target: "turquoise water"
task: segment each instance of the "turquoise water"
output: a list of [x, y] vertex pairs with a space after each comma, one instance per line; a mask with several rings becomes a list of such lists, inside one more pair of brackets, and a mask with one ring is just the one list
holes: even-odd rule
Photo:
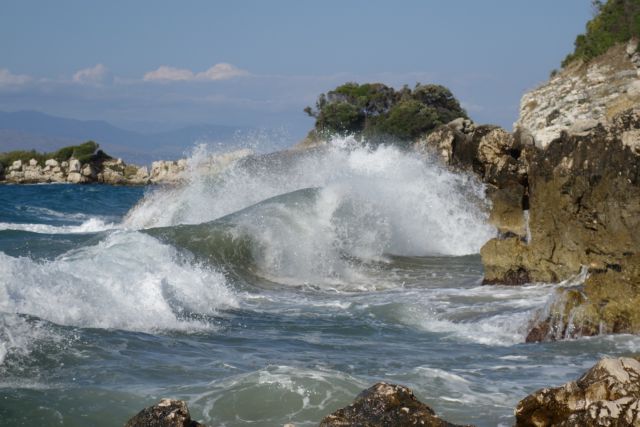
[[481, 186], [469, 177], [451, 174], [425, 159], [390, 148], [366, 149], [343, 145], [306, 153], [283, 153], [245, 158], [214, 174], [205, 167], [206, 152], [193, 157], [187, 184], [176, 188], [145, 188], [63, 185], [0, 186], [0, 425], [120, 426], [132, 415], [163, 397], [186, 399], [194, 417], [212, 425], [243, 426], [314, 425], [328, 413], [349, 403], [359, 391], [380, 380], [405, 384], [447, 420], [487, 426], [511, 425], [516, 402], [541, 386], [557, 385], [577, 377], [603, 355], [622, 355], [639, 351], [640, 339], [631, 336], [599, 337], [555, 343], [524, 344], [528, 324], [548, 302], [554, 286], [542, 284], [517, 288], [481, 286], [482, 268], [477, 252], [494, 231], [486, 222], [486, 207]]

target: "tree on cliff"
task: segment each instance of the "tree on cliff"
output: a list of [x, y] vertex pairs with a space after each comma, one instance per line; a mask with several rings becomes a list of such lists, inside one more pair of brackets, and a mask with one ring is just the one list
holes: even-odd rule
[[596, 16], [586, 24], [586, 32], [577, 36], [575, 43], [575, 50], [563, 60], [562, 65], [564, 67], [577, 60], [588, 61], [604, 53], [611, 47], [616, 44], [625, 42], [635, 37], [640, 39], [640, 0], [609, 0], [605, 2], [598, 0], [592, 2]]
[[375, 141], [384, 140], [408, 141], [426, 133], [438, 126], [459, 117], [467, 117], [466, 113], [452, 93], [444, 86], [432, 84], [423, 85], [418, 82], [412, 91], [407, 85], [397, 90], [380, 83], [369, 83], [361, 84], [350, 82], [319, 96], [314, 109], [306, 107], [304, 111], [316, 120], [312, 133], [314, 137], [327, 138], [333, 135], [353, 135]]

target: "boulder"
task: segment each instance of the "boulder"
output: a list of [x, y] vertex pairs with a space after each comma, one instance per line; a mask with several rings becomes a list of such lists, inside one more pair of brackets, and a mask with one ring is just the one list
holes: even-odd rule
[[192, 420], [185, 401], [180, 400], [162, 399], [158, 404], [145, 408], [126, 422], [125, 427], [207, 427], [202, 424]]
[[86, 182], [86, 177], [83, 176], [80, 172], [76, 171], [72, 171], [68, 173], [66, 180], [70, 183], [81, 183]]
[[36, 164], [35, 165], [30, 162], [29, 166], [24, 167], [24, 177], [25, 181], [32, 183], [47, 182], [47, 179], [43, 173], [42, 168]]
[[29, 166], [34, 167], [38, 165], [38, 161], [35, 159], [33, 158], [29, 160]]
[[12, 164], [9, 169], [11, 171], [21, 171], [23, 166], [23, 164], [22, 160], [15, 160]]
[[640, 362], [632, 358], [604, 358], [577, 380], [565, 384], [559, 387], [539, 390], [520, 401], [515, 409], [516, 427], [547, 427], [556, 426], [560, 427], [581, 426], [588, 427], [603, 426], [616, 427], [640, 425]]
[[96, 172], [94, 168], [91, 164], [85, 164], [82, 168], [81, 173], [83, 176], [88, 178], [92, 178], [96, 176]]
[[74, 172], [80, 172], [81, 168], [81, 164], [79, 160], [73, 158], [69, 160], [68, 165], [68, 169], [69, 173]]
[[59, 162], [57, 160], [53, 159], [47, 159], [45, 162], [45, 166], [47, 166], [51, 168], [54, 168], [59, 166]]
[[171, 184], [180, 182], [184, 180], [183, 174], [187, 167], [187, 163], [184, 159], [183, 161], [156, 161], [152, 163], [150, 175], [150, 179], [152, 183], [171, 183]]
[[121, 170], [113, 169], [109, 166], [103, 165], [104, 167], [102, 171], [98, 176], [98, 181], [107, 184], [117, 185], [121, 185], [126, 184], [126, 180]]
[[399, 385], [388, 384], [381, 381], [358, 395], [352, 404], [325, 417], [320, 423], [320, 427], [357, 426], [377, 427], [388, 426], [413, 426], [417, 425], [429, 427], [455, 427], [456, 425], [443, 420], [437, 416], [431, 408], [418, 400], [409, 388]]

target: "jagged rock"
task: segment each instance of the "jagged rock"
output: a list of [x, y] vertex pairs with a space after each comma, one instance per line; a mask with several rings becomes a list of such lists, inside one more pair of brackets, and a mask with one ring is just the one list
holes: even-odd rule
[[400, 385], [389, 384], [381, 382], [362, 392], [351, 405], [338, 410], [321, 421], [320, 427], [357, 426], [375, 427], [380, 426], [413, 426], [418, 425], [430, 427], [455, 427], [456, 425], [443, 420], [437, 416], [431, 408], [418, 400], [410, 389]]
[[47, 167], [54, 168], [59, 166], [59, 164], [57, 160], [53, 159], [47, 159], [45, 162], [45, 166]]
[[86, 165], [82, 166], [81, 172], [82, 176], [86, 177], [87, 178], [95, 177], [96, 173], [96, 172], [92, 165], [90, 164], [84, 164]]
[[435, 152], [445, 164], [453, 167], [472, 171], [481, 177], [485, 182], [499, 186], [508, 183], [523, 181], [526, 170], [526, 166], [521, 155], [524, 148], [520, 140], [515, 138], [508, 132], [496, 126], [488, 125], [475, 126], [467, 121], [458, 121], [455, 125], [442, 125], [429, 134], [425, 139], [417, 142], [414, 146], [418, 151]]
[[185, 401], [180, 400], [162, 399], [158, 404], [144, 409], [126, 422], [125, 427], [207, 427], [202, 424], [192, 420]]
[[461, 117], [457, 118], [446, 124], [455, 130], [464, 134], [469, 134], [475, 129], [475, 125], [472, 120]]
[[527, 342], [550, 341], [609, 333], [640, 333], [640, 313], [637, 309], [640, 305], [640, 253], [622, 259], [620, 264], [592, 264], [591, 272], [582, 286], [576, 288], [560, 289], [548, 309], [539, 314], [527, 337]]
[[156, 183], [177, 183], [183, 180], [183, 173], [186, 169], [187, 164], [186, 161], [179, 162], [175, 161], [157, 161], [152, 163], [150, 177], [151, 182]]
[[37, 161], [36, 162], [34, 158], [30, 161], [28, 166], [23, 167], [24, 173], [24, 181], [34, 183], [41, 182], [48, 182], [48, 179], [44, 175], [41, 167], [37, 165]]
[[21, 160], [15, 160], [12, 164], [9, 169], [11, 171], [18, 171], [22, 170], [22, 168], [23, 164]]
[[86, 177], [83, 176], [80, 172], [76, 171], [72, 171], [68, 173], [66, 180], [70, 183], [79, 183], [86, 182]]
[[75, 159], [71, 158], [68, 163], [68, 167], [69, 173], [74, 172], [80, 172], [81, 170], [81, 163], [79, 160]]
[[526, 239], [527, 235], [525, 216], [523, 208], [527, 202], [525, 194], [527, 190], [522, 184], [515, 182], [507, 183], [503, 188], [490, 188], [488, 194], [492, 203], [489, 220], [498, 230], [498, 231], [503, 238], [510, 237], [517, 237], [521, 239]]
[[532, 338], [544, 330], [559, 338], [598, 334], [602, 332], [640, 332], [640, 321], [631, 309], [638, 302], [640, 275], [635, 266], [640, 261], [637, 257], [640, 252], [640, 157], [621, 141], [622, 136], [640, 128], [640, 117], [637, 111], [628, 111], [613, 119], [606, 128], [600, 125], [583, 135], [570, 135], [566, 133], [554, 141], [544, 150], [536, 150], [529, 158], [528, 174], [531, 240], [528, 245], [514, 238], [498, 238], [487, 242], [481, 251], [485, 272], [485, 283], [558, 282], [577, 275], [585, 265], [591, 273], [584, 286], [585, 301], [570, 313], [574, 321], [573, 330], [566, 334], [568, 314], [562, 317], [565, 323], [554, 323], [551, 315], [535, 325]]
[[563, 427], [578, 426], [591, 427], [600, 426], [619, 427], [640, 425], [640, 361], [630, 358], [604, 358], [577, 380], [556, 388], [546, 388], [529, 395], [519, 403], [515, 411], [516, 427]]
[[639, 57], [636, 52], [637, 40], [631, 40], [627, 46], [621, 45], [613, 47], [605, 54], [585, 64], [579, 61], [562, 70], [546, 83], [534, 90], [525, 94], [521, 99], [520, 116], [514, 127], [526, 130], [532, 135], [538, 147], [545, 148], [563, 132], [579, 134], [593, 128], [598, 123], [606, 126], [614, 116], [640, 103], [640, 86], [638, 61]]

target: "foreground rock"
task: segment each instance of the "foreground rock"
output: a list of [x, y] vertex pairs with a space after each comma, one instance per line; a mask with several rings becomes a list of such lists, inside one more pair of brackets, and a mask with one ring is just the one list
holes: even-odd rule
[[604, 358], [577, 380], [556, 388], [545, 388], [534, 393], [520, 401], [515, 411], [516, 427], [579, 426], [589, 427], [602, 426], [616, 427], [629, 426], [640, 426], [640, 361], [630, 358]]
[[357, 426], [375, 427], [380, 426], [418, 426], [435, 427], [455, 427], [456, 425], [447, 422], [439, 418], [431, 408], [418, 400], [410, 389], [405, 387], [381, 382], [362, 392], [351, 405], [341, 409], [326, 417], [320, 422], [320, 427]]
[[124, 427], [206, 427], [206, 426], [191, 419], [186, 403], [181, 400], [162, 399], [159, 403], [150, 407], [144, 409], [126, 423]]

